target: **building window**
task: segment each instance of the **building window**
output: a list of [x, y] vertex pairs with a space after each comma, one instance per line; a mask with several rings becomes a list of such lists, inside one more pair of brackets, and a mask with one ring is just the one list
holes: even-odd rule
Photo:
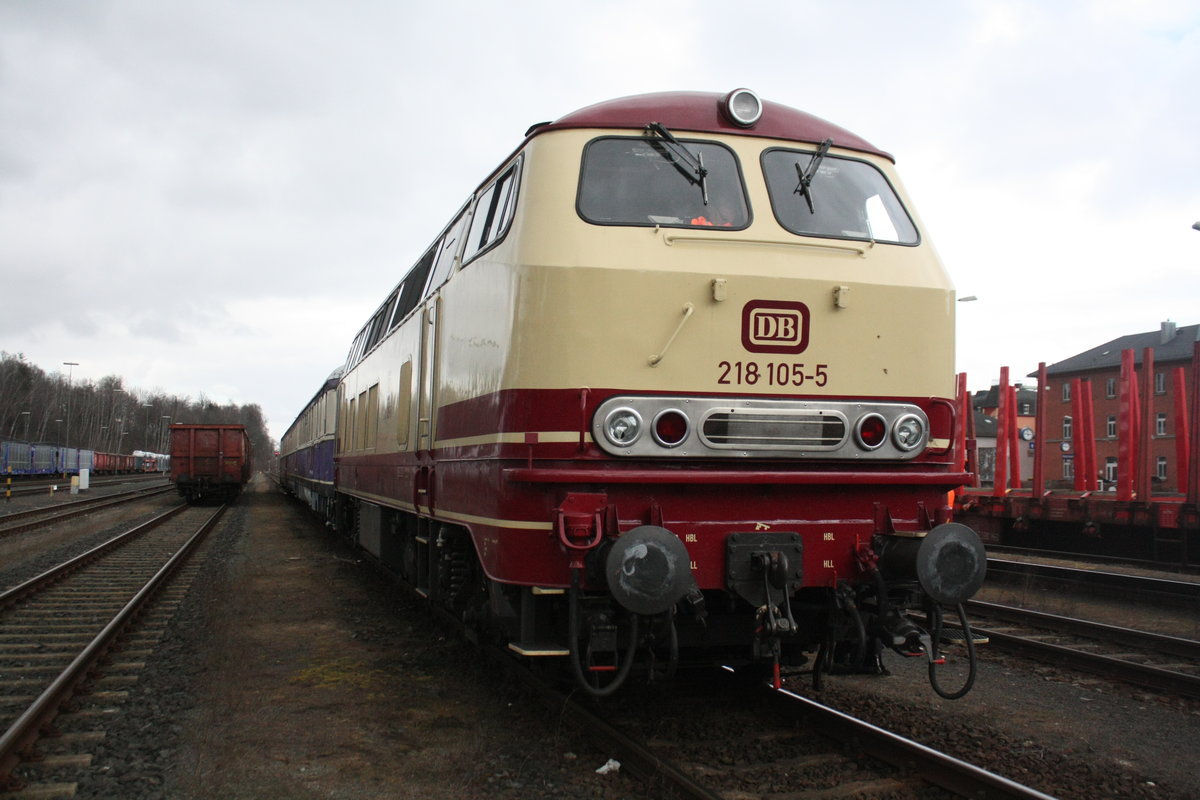
[[1072, 439], [1072, 418], [1068, 416], [1063, 417], [1062, 430], [1062, 437], [1064, 440], [1068, 440]]
[[1107, 417], [1106, 424], [1106, 436], [1109, 438], [1115, 438], [1117, 435], [1117, 420], [1116, 416], [1111, 415]]
[[1064, 456], [1062, 463], [1063, 475], [1063, 480], [1070, 480], [1074, 478], [1074, 459], [1071, 457]]
[[1167, 414], [1160, 412], [1156, 414], [1155, 431], [1155, 436], [1167, 436]]
[[1154, 390], [1156, 394], [1166, 394], [1166, 380], [1164, 372], [1157, 372], [1155, 375], [1155, 386]]
[[1114, 482], [1117, 480], [1118, 468], [1118, 461], [1116, 457], [1106, 457], [1104, 477], [1106, 482]]
[[1156, 473], [1158, 478], [1161, 480], [1166, 480], [1167, 476], [1167, 457], [1163, 456], [1159, 456], [1157, 459], [1157, 469]]
[[1106, 380], [1106, 397], [1113, 398], [1117, 396], [1116, 385], [1116, 379], [1111, 377]]
[[1071, 382], [1064, 382], [1062, 388], [1062, 400], [1065, 402], [1069, 402], [1071, 399]]

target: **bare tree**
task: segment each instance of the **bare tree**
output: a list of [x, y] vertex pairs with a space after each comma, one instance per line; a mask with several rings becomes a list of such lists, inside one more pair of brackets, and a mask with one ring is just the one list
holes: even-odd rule
[[[106, 452], [129, 453], [136, 451], [163, 453], [169, 449], [169, 426], [174, 423], [239, 424], [246, 425], [257, 465], [265, 465], [273, 452], [273, 443], [266, 431], [266, 425], [259, 405], [218, 404], [201, 395], [194, 403], [186, 396], [167, 395], [159, 390], [147, 393], [135, 388], [127, 388], [121, 376], [106, 376], [98, 381], [69, 382], [60, 372], [49, 373], [27, 362], [23, 355], [0, 351], [0, 439], [58, 443], [69, 441], [72, 447]], [[66, 427], [68, 402], [71, 408], [69, 432]]]

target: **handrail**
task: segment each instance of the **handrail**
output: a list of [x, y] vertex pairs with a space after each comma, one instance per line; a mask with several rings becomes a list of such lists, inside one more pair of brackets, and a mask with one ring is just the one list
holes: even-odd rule
[[701, 236], [681, 234], [664, 234], [663, 239], [665, 244], [672, 246], [676, 243], [700, 242], [704, 243], [773, 246], [834, 251], [842, 254], [866, 257], [868, 248], [845, 245], [838, 245], [808, 242], [793, 242], [777, 240], [742, 238], [712, 235]]
[[662, 360], [680, 332], [695, 310], [694, 303], [688, 302], [682, 306], [682, 316], [675, 329], [667, 341], [662, 348], [660, 353], [650, 356], [648, 362], [651, 367], [656, 367]]

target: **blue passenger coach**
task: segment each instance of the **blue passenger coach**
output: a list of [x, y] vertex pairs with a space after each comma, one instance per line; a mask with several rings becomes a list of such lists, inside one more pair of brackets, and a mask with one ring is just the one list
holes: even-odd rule
[[326, 519], [330, 519], [334, 489], [334, 444], [337, 407], [336, 401], [337, 387], [344, 370], [340, 367], [333, 371], [282, 438], [280, 447], [279, 470], [281, 483], [286, 490], [302, 500]]

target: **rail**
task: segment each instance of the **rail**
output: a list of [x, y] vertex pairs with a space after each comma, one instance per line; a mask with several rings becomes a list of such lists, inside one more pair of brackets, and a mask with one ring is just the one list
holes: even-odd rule
[[17, 533], [41, 525], [63, 520], [109, 507], [173, 491], [171, 486], [136, 489], [119, 494], [73, 501], [54, 507], [44, 507], [0, 515], [0, 536]]
[[[803, 720], [805, 728], [844, 745], [849, 744], [884, 763], [898, 767], [906, 774], [918, 774], [921, 780], [965, 797], [992, 800], [1054, 800], [1048, 795], [785, 690], [772, 690], [764, 683], [761, 691], [771, 710], [793, 720]], [[489, 652], [489, 657], [523, 684], [534, 698], [558, 717], [568, 722], [594, 741], [621, 764], [621, 768], [644, 780], [664, 782], [679, 797], [689, 800], [718, 800], [724, 796], [607, 722], [590, 708], [552, 688], [504, 655]], [[727, 668], [729, 681], [737, 680]]]
[[770, 691], [765, 688], [778, 711], [808, 724], [844, 742], [853, 742], [866, 753], [884, 762], [917, 772], [927, 781], [964, 797], [992, 800], [1054, 800], [1051, 796], [860, 720], [811, 700], [784, 690]]
[[[12, 784], [12, 771], [22, 762], [22, 755], [31, 749], [43, 730], [54, 718], [61, 707], [123, 632], [131, 624], [220, 518], [227, 506], [221, 506], [187, 540], [120, 610], [0, 737], [0, 786]], [[29, 596], [30, 590], [55, 582], [62, 574], [44, 574], [5, 593], [3, 597]], [[169, 512], [135, 529], [140, 533], [174, 515]], [[94, 554], [97, 548], [83, 556]], [[80, 559], [73, 559], [71, 565]]]
[[1200, 600], [1200, 582], [1177, 580], [1103, 570], [1087, 569], [994, 558], [988, 558], [988, 579], [1001, 575], [1017, 575], [1073, 583], [1097, 589], [1133, 592], [1158, 598], [1189, 602]]
[[[974, 625], [973, 630], [988, 637], [992, 645], [1015, 654], [1181, 696], [1200, 698], [1200, 675], [1194, 671], [1200, 664], [1200, 642], [1188, 639], [991, 603], [971, 601], [967, 604], [969, 610], [1003, 622], [1032, 627], [1060, 635], [1084, 638], [1117, 646], [1118, 653], [1105, 653], [1030, 636], [1004, 629]], [[1144, 653], [1131, 655], [1120, 651], [1131, 647], [1143, 649]], [[1145, 663], [1156, 658], [1168, 662], [1164, 664]], [[1191, 662], [1183, 665], [1175, 663], [1179, 658]], [[1145, 658], [1136, 662], [1132, 657]]]

